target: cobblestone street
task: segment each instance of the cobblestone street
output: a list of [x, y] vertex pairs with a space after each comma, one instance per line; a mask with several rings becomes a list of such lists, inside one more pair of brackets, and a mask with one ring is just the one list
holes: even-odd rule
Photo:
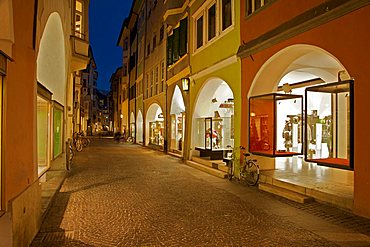
[[370, 246], [370, 238], [368, 234], [359, 232], [313, 214], [253, 188], [244, 187], [237, 183], [217, 178], [184, 165], [180, 159], [136, 145], [118, 144], [111, 139], [93, 140], [89, 147], [76, 155], [72, 170], [62, 186], [45, 218], [40, 231], [31, 246], [204, 246]]

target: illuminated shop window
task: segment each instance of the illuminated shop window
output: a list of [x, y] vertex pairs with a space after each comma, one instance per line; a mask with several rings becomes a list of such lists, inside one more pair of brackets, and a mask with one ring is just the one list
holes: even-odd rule
[[303, 129], [302, 125], [303, 111], [303, 96], [299, 95], [283, 94], [274, 93], [264, 95], [251, 97], [249, 100], [249, 151], [252, 153], [267, 156], [290, 156], [298, 154], [302, 154], [302, 149]]
[[37, 96], [37, 150], [38, 174], [41, 175], [49, 168], [50, 162], [50, 105], [50, 101], [46, 99], [41, 96]]
[[353, 105], [353, 80], [348, 81], [328, 84], [306, 88], [305, 103], [306, 107], [305, 120], [306, 144], [305, 157], [308, 162], [315, 162], [322, 165], [346, 169], [353, 169]]

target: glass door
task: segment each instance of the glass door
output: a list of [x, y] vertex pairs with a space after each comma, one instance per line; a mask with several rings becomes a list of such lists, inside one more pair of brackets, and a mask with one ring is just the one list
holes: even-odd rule
[[63, 124], [63, 112], [62, 107], [57, 105], [57, 103], [54, 103], [53, 114], [53, 157], [54, 159], [58, 157], [62, 152], [63, 146], [63, 140], [62, 142], [63, 136], [63, 130], [62, 132]]

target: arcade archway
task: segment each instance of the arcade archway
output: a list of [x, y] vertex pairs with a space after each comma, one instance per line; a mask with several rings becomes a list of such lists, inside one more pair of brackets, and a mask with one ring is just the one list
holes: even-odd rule
[[37, 149], [38, 171], [40, 176], [50, 165], [50, 161], [54, 158], [61, 154], [63, 145], [63, 131], [64, 107], [66, 99], [66, 72], [65, 43], [62, 22], [58, 13], [54, 12], [49, 17], [44, 30], [40, 43], [37, 59], [37, 78], [38, 84], [37, 107]]
[[154, 146], [155, 147], [160, 148], [162, 149], [164, 145], [164, 140], [165, 136], [164, 131], [164, 115], [162, 109], [157, 103], [154, 103], [148, 108], [145, 121], [146, 135], [146, 139], [145, 141], [146, 145]]
[[180, 88], [176, 85], [172, 98], [170, 112], [170, 131], [171, 135], [170, 142], [170, 151], [174, 153], [182, 154], [183, 150], [183, 142], [185, 135], [185, 106], [183, 97]]
[[204, 84], [197, 98], [194, 110], [192, 122], [193, 122], [192, 139], [192, 149], [199, 151], [201, 156], [207, 156], [213, 159], [222, 159], [222, 150], [226, 148], [234, 146], [234, 95], [227, 82], [219, 78], [211, 78]]

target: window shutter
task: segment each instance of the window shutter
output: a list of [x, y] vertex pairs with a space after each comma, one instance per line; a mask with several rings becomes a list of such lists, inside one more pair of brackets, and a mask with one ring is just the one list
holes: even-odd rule
[[179, 49], [180, 45], [179, 47], [180, 41], [180, 28], [176, 28], [175, 30], [174, 28], [173, 35], [173, 62], [175, 62], [179, 60]]
[[181, 57], [187, 53], [187, 23], [187, 18], [186, 18], [180, 21], [180, 44], [179, 53], [180, 57]]
[[167, 66], [171, 65], [172, 63], [173, 65], [173, 35], [167, 37]]

